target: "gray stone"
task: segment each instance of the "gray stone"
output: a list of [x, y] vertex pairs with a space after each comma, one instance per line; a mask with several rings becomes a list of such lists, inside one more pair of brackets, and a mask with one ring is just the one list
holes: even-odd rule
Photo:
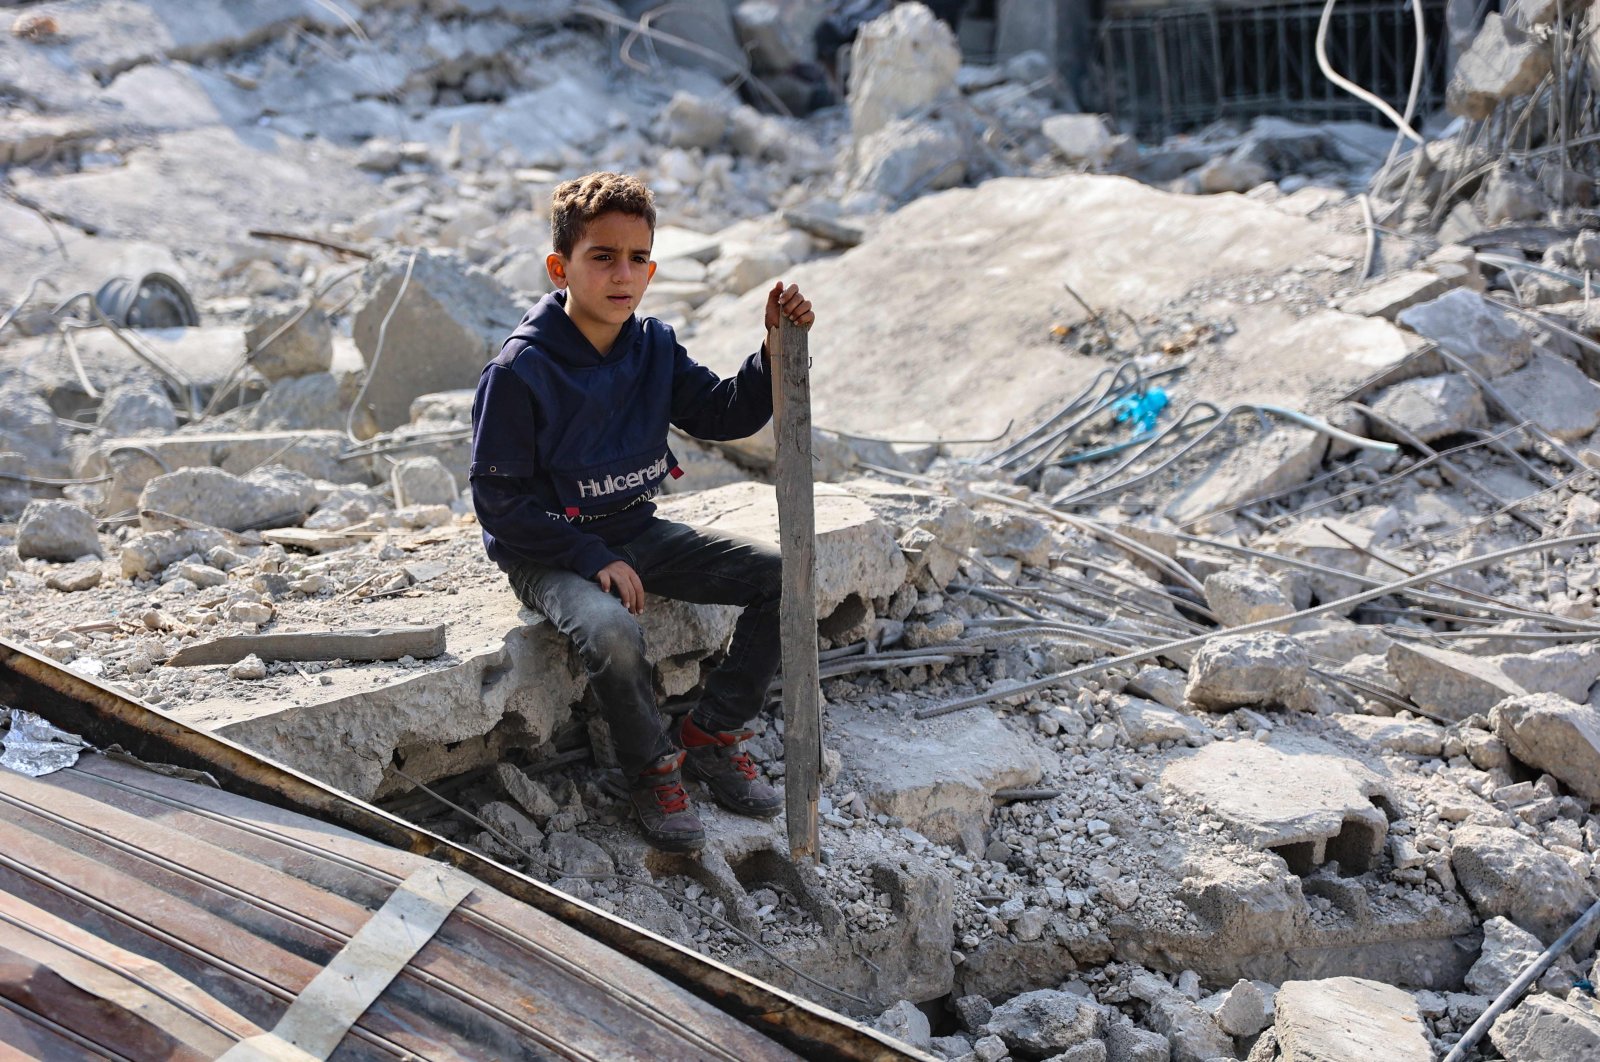
[[1061, 1053], [1050, 1058], [1045, 1062], [1107, 1062], [1108, 1056], [1106, 1044], [1100, 1040], [1089, 1040], [1078, 1044]]
[[649, 14], [651, 27], [674, 37], [692, 42], [712, 54], [684, 48], [665, 42], [653, 42], [651, 46], [655, 54], [667, 62], [705, 71], [725, 79], [746, 67], [746, 56], [734, 29], [729, 3], [725, 0], [684, 0], [664, 8], [655, 0], [627, 0], [621, 7], [628, 16], [636, 19]]
[[1531, 693], [1554, 693], [1570, 701], [1585, 702], [1590, 688], [1600, 675], [1600, 645], [1588, 643], [1550, 647], [1530, 653], [1476, 656], [1416, 643], [1395, 642], [1387, 653], [1388, 668], [1403, 692], [1431, 715], [1458, 722], [1472, 715], [1486, 715], [1502, 700]]
[[1569, 1062], [1600, 1057], [1600, 1016], [1590, 1002], [1574, 1002], [1541, 992], [1526, 999], [1514, 1009], [1498, 1018], [1489, 1031], [1489, 1040], [1506, 1058], [1522, 1062]]
[[1402, 311], [1414, 306], [1435, 299], [1449, 289], [1450, 283], [1433, 272], [1424, 270], [1409, 270], [1380, 281], [1343, 300], [1339, 307], [1347, 313], [1394, 321]]
[[1554, 693], [1537, 693], [1502, 701], [1491, 710], [1490, 717], [1495, 733], [1504, 741], [1511, 753], [1524, 763], [1552, 775], [1574, 792], [1593, 802], [1600, 801], [1600, 707], [1587, 703], [1579, 703]]
[[208, 528], [157, 531], [139, 535], [125, 543], [120, 553], [119, 562], [123, 575], [129, 579], [149, 578], [158, 575], [169, 565], [192, 554], [206, 554], [209, 550], [226, 545], [226, 539], [219, 530]]
[[1304, 648], [1289, 636], [1272, 632], [1251, 633], [1210, 638], [1195, 654], [1190, 666], [1186, 695], [1187, 702], [1206, 710], [1221, 711], [1244, 706], [1272, 705], [1283, 706], [1295, 701], [1304, 688], [1309, 674], [1309, 656]]
[[149, 481], [140, 495], [139, 508], [155, 510], [217, 527], [238, 531], [256, 528], [291, 526], [301, 522], [317, 501], [309, 489], [309, 479], [281, 468], [260, 470], [242, 478], [216, 468], [184, 468]]
[[1544, 945], [1532, 934], [1520, 928], [1505, 918], [1497, 916], [1486, 921], [1483, 926], [1484, 936], [1480, 956], [1466, 975], [1465, 984], [1470, 991], [1489, 997], [1497, 997], [1545, 950]]
[[780, 275], [790, 264], [788, 257], [779, 248], [756, 245], [725, 246], [723, 252], [706, 271], [707, 281], [718, 289], [738, 295], [766, 285]]
[[931, 1026], [928, 1018], [913, 1002], [902, 1000], [884, 1011], [878, 1018], [875, 1024], [878, 1029], [915, 1047], [926, 1050], [931, 1047]]
[[104, 395], [96, 419], [98, 429], [108, 434], [123, 436], [145, 433], [168, 434], [177, 428], [176, 412], [167, 394], [152, 382], [141, 380], [115, 387]]
[[541, 827], [561, 809], [546, 787], [540, 782], [527, 776], [523, 771], [509, 764], [503, 763], [496, 765], [494, 773], [496, 779], [511, 799]]
[[1328, 448], [1327, 437], [1311, 430], [1291, 425], [1274, 427], [1269, 431], [1257, 434], [1240, 446], [1223, 448], [1205, 469], [1186, 482], [1177, 495], [1163, 510], [1165, 517], [1182, 526], [1207, 515], [1304, 482], [1320, 466]]
[[103, 577], [103, 570], [100, 564], [93, 562], [85, 562], [74, 564], [70, 564], [50, 573], [45, 579], [45, 587], [61, 592], [79, 592], [99, 585]]
[[851, 130], [859, 144], [862, 139], [955, 93], [955, 77], [961, 62], [960, 49], [949, 26], [920, 4], [901, 4], [860, 28], [852, 49], [848, 90]]
[[530, 855], [538, 850], [546, 837], [534, 822], [515, 807], [500, 801], [491, 801], [481, 806], [477, 814], [502, 837], [502, 844], [507, 842]]
[[[1304, 521], [1281, 536], [1267, 548], [1282, 555], [1355, 575], [1367, 575], [1371, 561], [1360, 549], [1375, 546], [1377, 538], [1371, 529], [1343, 521], [1325, 518]], [[1310, 573], [1308, 579], [1312, 595], [1320, 604], [1356, 594], [1368, 584], [1334, 575]]]
[[1404, 990], [1375, 981], [1352, 977], [1338, 977], [1315, 981], [1288, 981], [1280, 987], [1275, 1000], [1276, 1018], [1275, 1029], [1283, 1062], [1433, 1062], [1434, 1058], [1414, 996]]
[[266, 678], [268, 671], [266, 664], [260, 657], [255, 654], [251, 654], [229, 666], [226, 670], [227, 676], [232, 679], [246, 681], [256, 681]]
[[1458, 287], [1431, 301], [1410, 307], [1399, 314], [1398, 323], [1454, 354], [1487, 378], [1497, 377], [1523, 366], [1532, 354], [1532, 336], [1511, 316], [1476, 292]]
[[979, 1038], [973, 1045], [974, 1056], [982, 1062], [996, 1062], [1007, 1057], [1009, 1052], [1006, 1043], [1000, 1036], [991, 1034]]
[[1281, 855], [1295, 875], [1306, 876], [1327, 861], [1337, 861], [1343, 874], [1363, 873], [1373, 866], [1385, 843], [1389, 822], [1373, 798], [1388, 799], [1388, 793], [1378, 777], [1358, 761], [1326, 743], [1312, 739], [1280, 737], [1271, 746], [1253, 741], [1215, 742], [1172, 762], [1161, 774], [1162, 787], [1203, 803], [1231, 826], [1246, 844]]
[[[48, 403], [35, 392], [11, 384], [0, 388], [0, 452], [9, 451], [18, 452], [30, 457], [53, 457], [63, 448], [66, 440], [65, 430], [57, 421]], [[32, 474], [42, 474], [36, 467]]]
[[425, 456], [405, 459], [397, 462], [391, 471], [391, 479], [396, 505], [448, 505], [456, 501], [460, 493], [455, 478], [447, 467], [437, 457]]
[[[892, 203], [899, 203], [929, 191], [954, 187], [962, 183], [966, 175], [966, 145], [960, 133], [946, 121], [893, 119], [881, 127], [858, 137], [852, 157], [851, 188], [873, 193]], [[896, 9], [905, 10], [914, 5]]]
[[374, 374], [365, 399], [379, 428], [385, 430], [406, 422], [412, 400], [426, 393], [474, 386], [481, 371], [519, 321], [521, 313], [513, 293], [488, 274], [447, 253], [419, 250], [404, 296], [396, 306], [410, 251], [393, 251], [373, 260], [365, 275], [362, 294], [353, 307], [353, 337], [367, 363], [373, 362], [382, 320], [394, 309], [386, 335], [379, 371]]
[[1103, 1026], [1104, 1017], [1101, 1008], [1094, 1002], [1063, 991], [1044, 989], [1018, 995], [996, 1007], [984, 1030], [1000, 1037], [1012, 1051], [1045, 1057], [1097, 1037]]
[[[1510, 828], [1468, 825], [1457, 828], [1452, 837], [1451, 865], [1459, 884], [1482, 917], [1504, 916], [1549, 944], [1568, 928], [1595, 899], [1584, 880], [1563, 859]], [[1578, 947], [1592, 946], [1595, 933], [1591, 930], [1587, 944], [1579, 942]]]
[[1198, 169], [1192, 178], [1195, 190], [1203, 194], [1243, 193], [1271, 179], [1271, 173], [1265, 165], [1253, 159], [1237, 157], [1231, 154], [1212, 157]]
[[956, 999], [954, 1005], [957, 1017], [963, 1028], [970, 1032], [975, 1032], [988, 1022], [993, 1012], [993, 1005], [986, 997], [979, 995], [966, 995]]
[[1447, 90], [1446, 103], [1451, 113], [1474, 120], [1486, 119], [1501, 101], [1532, 92], [1550, 69], [1550, 56], [1544, 45], [1492, 10], [1485, 17], [1483, 25], [1473, 43], [1458, 60]]
[[1117, 149], [1117, 139], [1101, 116], [1096, 114], [1058, 114], [1046, 118], [1041, 124], [1040, 131], [1060, 156], [1071, 164], [1101, 168], [1109, 163]]
[[814, 34], [825, 12], [812, 4], [788, 2], [781, 0], [743, 0], [735, 7], [733, 15], [735, 28], [757, 72], [787, 72], [798, 64], [815, 60]]
[[[332, 367], [334, 354], [332, 325], [325, 313], [319, 308], [302, 303], [266, 317], [254, 325], [246, 334], [246, 343], [255, 353], [250, 359], [251, 366], [270, 381], [328, 371]], [[265, 346], [261, 346], [281, 329], [282, 333]]]
[[15, 549], [18, 556], [24, 558], [33, 557], [62, 562], [73, 561], [86, 556], [99, 556], [101, 552], [95, 517], [79, 505], [65, 500], [36, 500], [28, 504], [18, 525]]
[[554, 868], [564, 876], [603, 875], [613, 873], [615, 869], [611, 856], [597, 844], [569, 831], [549, 834], [545, 840], [545, 850]]
[[1039, 521], [1013, 508], [997, 509], [985, 507], [976, 510], [973, 528], [973, 545], [986, 555], [1011, 557], [1028, 566], [1040, 568], [1047, 566], [1053, 541], [1050, 531]]
[[1139, 698], [1129, 697], [1120, 700], [1117, 710], [1117, 717], [1130, 744], [1135, 747], [1172, 741], [1198, 745], [1208, 738], [1209, 732], [1203, 723], [1183, 713], [1154, 702]]
[[1216, 1024], [1212, 1017], [1191, 1000], [1158, 976], [1146, 974], [1130, 981], [1129, 992], [1148, 1005], [1144, 1017], [1145, 1024], [1168, 1043], [1172, 1062], [1206, 1062], [1219, 1057], [1232, 1057], [1233, 1042]]
[[679, 90], [669, 101], [662, 114], [665, 141], [671, 147], [710, 149], [720, 144], [726, 134], [730, 118], [729, 108], [724, 102]]
[[1174, 669], [1145, 664], [1125, 686], [1127, 693], [1154, 701], [1165, 707], [1176, 710], [1183, 708], [1186, 702], [1184, 694], [1186, 683], [1186, 675]]
[[[1429, 442], [1473, 428], [1482, 427], [1486, 422], [1486, 414], [1481, 395], [1475, 385], [1462, 374], [1447, 373], [1440, 375], [1406, 380], [1383, 390], [1371, 404], [1373, 411], [1407, 430], [1423, 442]], [[1373, 425], [1373, 435], [1387, 439], [1394, 438], [1379, 425]]]
[[1524, 368], [1511, 373], [1498, 382], [1496, 388], [1511, 407], [1551, 434], [1564, 441], [1573, 441], [1586, 438], [1600, 426], [1600, 389], [1582, 370], [1566, 359], [1539, 352]]
[[1106, 1035], [1107, 1062], [1169, 1062], [1171, 1053], [1170, 1045], [1166, 1037], [1154, 1031], [1139, 1028], [1130, 1022], [1125, 1020], [1112, 1023]]
[[1241, 1037], [1255, 1036], [1272, 1023], [1269, 1001], [1266, 996], [1254, 982], [1240, 979], [1229, 989], [1201, 1003], [1202, 1008], [1210, 1012], [1220, 1028], [1230, 1036]]
[[1276, 578], [1256, 568], [1236, 567], [1213, 573], [1204, 580], [1206, 602], [1223, 626], [1232, 627], [1286, 615], [1294, 611], [1294, 606]]
[[[259, 431], [337, 430], [342, 434], [346, 421], [346, 403], [344, 399], [344, 387], [339, 378], [328, 372], [314, 372], [306, 375], [286, 377], [277, 381], [259, 401], [249, 409], [246, 422], [250, 428]], [[370, 424], [370, 419], [359, 412], [354, 422], [358, 433]]]

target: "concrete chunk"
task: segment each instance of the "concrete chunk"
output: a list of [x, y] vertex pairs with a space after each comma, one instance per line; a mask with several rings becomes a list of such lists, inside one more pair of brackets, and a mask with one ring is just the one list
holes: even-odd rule
[[858, 140], [955, 92], [955, 79], [962, 57], [951, 29], [922, 4], [903, 4], [861, 27], [852, 49], [848, 93], [852, 132]]
[[1600, 708], [1587, 703], [1578, 703], [1556, 694], [1541, 693], [1505, 700], [1491, 710], [1490, 716], [1495, 732], [1520, 761], [1554, 776], [1569, 788], [1591, 801], [1600, 801]]
[[69, 562], [88, 555], [99, 556], [101, 552], [95, 518], [89, 512], [73, 502], [62, 500], [36, 500], [28, 504], [18, 525], [16, 543], [16, 553], [21, 558], [35, 557], [54, 561]]
[[1181, 526], [1209, 514], [1306, 481], [1321, 463], [1327, 451], [1328, 437], [1304, 428], [1278, 426], [1240, 446], [1226, 450], [1163, 510], [1168, 519]]
[[1235, 567], [1209, 575], [1204, 582], [1206, 602], [1224, 627], [1238, 626], [1286, 615], [1296, 610], [1278, 580], [1257, 568]]
[[1169, 741], [1186, 742], [1193, 745], [1201, 744], [1209, 738], [1209, 731], [1199, 720], [1151, 701], [1131, 697], [1124, 700], [1118, 709], [1118, 718], [1129, 741], [1135, 747]]
[[1563, 358], [1541, 353], [1535, 355], [1526, 366], [1506, 376], [1497, 384], [1497, 388], [1512, 408], [1561, 440], [1572, 441], [1586, 438], [1600, 426], [1600, 388], [1577, 366]]
[[1481, 995], [1495, 997], [1509, 987], [1516, 977], [1544, 951], [1544, 945], [1532, 934], [1518, 927], [1504, 917], [1494, 917], [1484, 922], [1484, 938], [1480, 956], [1466, 975], [1465, 982], [1468, 989]]
[[1459, 357], [1475, 370], [1491, 379], [1522, 367], [1532, 354], [1532, 336], [1511, 316], [1476, 292], [1461, 288], [1452, 290], [1434, 300], [1408, 308], [1399, 314], [1398, 323]]
[[1103, 1011], [1094, 1001], [1059, 990], [1043, 989], [1021, 994], [996, 1007], [984, 1029], [987, 1033], [1000, 1036], [1012, 1050], [1036, 1057], [1048, 1057], [1097, 1037], [1103, 1026]]
[[1289, 981], [1281, 986], [1276, 996], [1276, 1030], [1282, 1062], [1433, 1062], [1434, 1054], [1425, 1034], [1425, 1028], [1414, 997], [1400, 988], [1360, 978], [1339, 977], [1315, 981]]
[[1168, 765], [1160, 777], [1164, 787], [1204, 803], [1236, 829], [1247, 843], [1282, 856], [1293, 873], [1304, 876], [1327, 861], [1337, 860], [1343, 873], [1361, 873], [1372, 866], [1386, 839], [1388, 820], [1373, 798], [1388, 799], [1381, 781], [1357, 761], [1320, 740], [1284, 740], [1271, 746], [1251, 741], [1213, 743]]
[[1489, 1029], [1489, 1040], [1506, 1058], [1526, 1062], [1563, 1062], [1600, 1057], [1600, 1018], [1592, 1004], [1570, 1002], [1545, 992], [1529, 997], [1511, 1011], [1501, 1016]]
[[1288, 636], [1271, 632], [1252, 633], [1211, 638], [1197, 651], [1191, 663], [1186, 693], [1188, 702], [1204, 709], [1218, 711], [1253, 705], [1286, 705], [1303, 690], [1309, 671], [1309, 656], [1304, 648]]
[[[1457, 829], [1453, 836], [1452, 865], [1457, 881], [1483, 917], [1503, 915], [1549, 944], [1568, 928], [1595, 899], [1584, 880], [1563, 859], [1510, 828], [1469, 825]], [[1592, 946], [1595, 934], [1593, 930], [1576, 947]]]
[[[1473, 383], [1462, 374], [1446, 374], [1403, 381], [1382, 391], [1370, 406], [1374, 412], [1405, 429], [1422, 441], [1428, 442], [1484, 425], [1487, 419], [1482, 397]], [[1374, 435], [1400, 442], [1380, 426], [1373, 425]]]
[[1418, 643], [1395, 642], [1387, 654], [1389, 669], [1400, 688], [1416, 705], [1437, 718], [1457, 722], [1476, 714], [1487, 714], [1494, 705], [1507, 698], [1525, 694], [1525, 690], [1506, 676], [1492, 659], [1475, 657]]
[[1454, 114], [1474, 120], [1486, 119], [1501, 101], [1532, 92], [1550, 69], [1550, 58], [1546, 48], [1518, 27], [1504, 20], [1498, 12], [1490, 11], [1470, 48], [1458, 59], [1446, 96], [1447, 107]]
[[217, 527], [238, 531], [254, 528], [296, 525], [307, 515], [317, 499], [308, 493], [309, 481], [280, 468], [277, 475], [270, 475], [271, 468], [243, 478], [215, 468], [185, 468], [151, 480], [140, 495], [139, 508], [156, 510]]
[[1415, 305], [1435, 299], [1450, 288], [1449, 282], [1435, 273], [1421, 270], [1411, 270], [1382, 281], [1344, 300], [1339, 308], [1347, 313], [1395, 321], [1401, 312]]
[[1377, 747], [1396, 752], [1425, 756], [1439, 756], [1441, 751], [1445, 732], [1439, 725], [1423, 720], [1407, 720], [1391, 717], [1346, 714], [1332, 716], [1328, 721], [1335, 727], [1356, 738]]

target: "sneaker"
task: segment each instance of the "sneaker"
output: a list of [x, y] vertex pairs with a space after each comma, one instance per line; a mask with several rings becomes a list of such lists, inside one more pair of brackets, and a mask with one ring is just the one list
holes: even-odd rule
[[678, 744], [686, 750], [685, 773], [704, 782], [717, 802], [729, 810], [743, 815], [766, 818], [775, 816], [782, 811], [785, 802], [782, 794], [761, 779], [757, 768], [743, 748], [743, 742], [752, 736], [750, 731], [706, 732], [695, 724], [688, 714], [679, 720], [673, 735]]
[[685, 757], [685, 752], [675, 751], [655, 761], [637, 776], [629, 795], [645, 838], [653, 846], [666, 851], [685, 852], [701, 849], [705, 841], [705, 832], [701, 821], [690, 808], [687, 794], [682, 785], [681, 767]]

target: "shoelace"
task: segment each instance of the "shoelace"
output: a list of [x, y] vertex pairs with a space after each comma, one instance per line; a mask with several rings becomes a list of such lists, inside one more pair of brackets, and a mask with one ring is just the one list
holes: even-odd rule
[[757, 779], [757, 769], [747, 753], [741, 752], [730, 754], [729, 761], [749, 782]]
[[688, 796], [680, 782], [675, 781], [651, 787], [661, 811], [667, 814], [673, 814], [683, 812], [688, 809]]

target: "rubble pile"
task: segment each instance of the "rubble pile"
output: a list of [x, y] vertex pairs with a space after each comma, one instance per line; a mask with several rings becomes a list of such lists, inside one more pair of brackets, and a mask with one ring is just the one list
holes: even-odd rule
[[[354, 27], [317, 3], [235, 7], [139, 0], [116, 34], [79, 4], [1, 40], [0, 211], [0, 635], [190, 723], [217, 731], [659, 933], [867, 1020], [939, 1058], [1127, 1062], [1438, 1057], [1600, 897], [1600, 502], [1600, 332], [1585, 271], [1600, 262], [1588, 127], [1556, 98], [1592, 76], [1593, 15], [1528, 3], [1488, 18], [1456, 67], [1449, 103], [1462, 125], [1388, 160], [1392, 130], [1261, 118], [1144, 146], [1072, 102], [1036, 51], [972, 64], [948, 23], [920, 4], [896, 5], [827, 55], [808, 4], [677, 4], [640, 26], [641, 5], [363, 3]], [[602, 166], [643, 174], [662, 211], [647, 310], [674, 325], [694, 356], [726, 372], [759, 341], [754, 322], [773, 278], [798, 281], [819, 309], [813, 336], [819, 627], [825, 742], [820, 862], [791, 862], [781, 827], [706, 810], [709, 846], [693, 859], [649, 850], [636, 836], [581, 669], [547, 621], [521, 608], [483, 552], [466, 487], [472, 389], [479, 367], [548, 282], [546, 200], [558, 181]], [[1469, 1058], [1588, 1057], [1600, 1042], [1591, 929], [1492, 1021]], [[716, 446], [674, 437], [683, 468], [661, 513], [777, 541], [771, 435]], [[732, 631], [732, 609], [650, 600], [642, 621], [664, 712], [685, 712]], [[261, 640], [221, 663], [219, 638], [351, 633], [339, 657], [280, 654]], [[782, 700], [776, 689], [749, 745], [769, 776], [784, 777]], [[617, 50], [623, 27], [649, 48]]]

